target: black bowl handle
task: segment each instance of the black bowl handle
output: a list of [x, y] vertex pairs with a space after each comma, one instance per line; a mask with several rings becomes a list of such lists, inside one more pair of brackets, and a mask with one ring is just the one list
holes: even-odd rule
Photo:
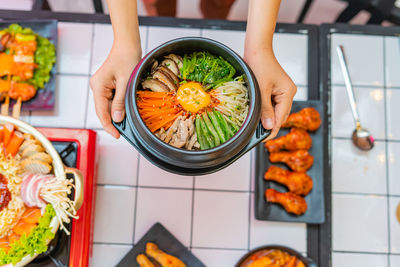
[[129, 126], [127, 120], [127, 118], [125, 117], [122, 122], [119, 123], [112, 121], [112, 123], [124, 138], [138, 150], [140, 150], [140, 148], [138, 146], [138, 144]]
[[266, 130], [262, 125], [261, 120], [258, 124], [255, 132], [251, 138], [249, 142], [245, 147], [243, 151], [245, 153], [249, 151], [253, 148], [270, 135], [271, 131], [272, 130]]

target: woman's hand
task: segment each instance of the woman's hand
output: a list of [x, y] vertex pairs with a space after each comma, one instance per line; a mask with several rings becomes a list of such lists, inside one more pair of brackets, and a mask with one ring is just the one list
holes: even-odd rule
[[272, 130], [271, 133], [266, 140], [274, 138], [277, 134], [283, 122], [285, 122], [291, 110], [293, 98], [296, 93], [297, 89], [294, 83], [282, 68], [276, 59], [271, 49], [261, 49], [254, 50], [246, 49], [245, 54], [245, 59], [251, 68], [255, 75], [259, 85], [262, 99], [262, 103], [261, 120], [264, 128], [267, 129]]
[[121, 122], [125, 115], [125, 96], [127, 84], [132, 71], [141, 58], [141, 50], [140, 45], [133, 46], [132, 44], [128, 44], [127, 42], [121, 43], [114, 42], [113, 46], [107, 58], [103, 64], [90, 79], [90, 86], [93, 92], [96, 113], [104, 129], [110, 134], [118, 139], [120, 135], [118, 131], [112, 124], [111, 119], [117, 122]]

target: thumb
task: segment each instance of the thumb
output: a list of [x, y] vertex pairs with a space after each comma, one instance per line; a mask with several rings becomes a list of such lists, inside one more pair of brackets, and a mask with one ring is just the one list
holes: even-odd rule
[[268, 89], [265, 88], [265, 89], [261, 91], [262, 98], [261, 117], [261, 121], [264, 128], [268, 130], [272, 129], [274, 126], [274, 109], [272, 105], [271, 98], [271, 91], [268, 87]]
[[125, 96], [127, 83], [128, 82], [124, 79], [119, 78], [116, 82], [116, 86], [114, 98], [113, 98], [111, 106], [111, 112], [113, 121], [117, 122], [121, 122], [124, 118], [125, 114]]

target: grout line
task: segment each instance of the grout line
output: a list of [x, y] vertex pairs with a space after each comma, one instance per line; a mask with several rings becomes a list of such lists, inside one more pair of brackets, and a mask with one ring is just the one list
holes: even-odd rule
[[[374, 138], [375, 141], [380, 142], [388, 142], [399, 143], [400, 141], [400, 140], [390, 139], [386, 139]], [[347, 140], [351, 141], [351, 138], [349, 137], [342, 137], [338, 136], [338, 137], [331, 136], [331, 139], [343, 140]]]
[[366, 193], [350, 192], [340, 192], [332, 191], [332, 194], [343, 195], [348, 195], [365, 196], [374, 196], [387, 197], [392, 196], [396, 197], [400, 197], [400, 195], [391, 195], [379, 193]]
[[[355, 88], [359, 88], [376, 89], [383, 89], [385, 88], [399, 90], [400, 88], [399, 86], [385, 86], [385, 80], [383, 85], [359, 85], [353, 84], [353, 87]], [[331, 87], [345, 87], [345, 84], [337, 83], [333, 84], [331, 84]]]
[[[138, 198], [138, 188], [136, 185], [135, 196], [135, 200], [134, 209], [135, 207], [134, 214], [133, 227], [133, 231], [132, 242], [135, 242], [136, 226], [137, 216]], [[138, 184], [139, 176], [140, 160], [141, 158], [139, 152], [138, 155], [138, 159], [136, 175], [137, 184]]]
[[[56, 72], [55, 75], [60, 76], [71, 76], [86, 77], [90, 77], [91, 75], [90, 73], [86, 74], [78, 73], [72, 73], [60, 72]], [[91, 68], [91, 58], [90, 56], [89, 69]], [[93, 49], [93, 45], [92, 43], [91, 49]], [[92, 55], [92, 50], [91, 52], [91, 57]]]
[[[389, 158], [388, 147], [388, 143], [386, 140], [385, 145], [385, 158], [386, 156], [385, 165], [386, 184], [387, 206], [387, 223], [388, 247], [388, 251], [390, 254], [391, 248], [391, 238], [390, 231], [391, 233], [390, 218], [390, 200], [388, 195], [390, 190], [389, 187]], [[386, 54], [385, 39], [384, 37], [382, 41], [383, 43], [383, 61], [384, 89], [384, 94], [383, 98], [384, 102], [384, 114], [385, 136], [387, 140], [388, 132], [387, 110], [387, 100], [386, 79]], [[390, 263], [388, 261], [388, 266], [390, 267]]]
[[89, 101], [89, 95], [90, 95], [89, 91], [91, 90], [90, 85], [90, 76], [92, 65], [93, 54], [94, 48], [95, 30], [94, 24], [92, 24], [92, 29], [91, 44], [91, 48], [89, 62], [89, 77], [87, 86], [86, 99], [86, 104], [84, 120], [84, 127], [86, 130], [87, 126], [88, 117]]
[[194, 226], [193, 228], [194, 220], [194, 210], [195, 192], [195, 182], [196, 178], [197, 177], [193, 176], [192, 189], [192, 201], [191, 218], [191, 224], [190, 237], [190, 241], [189, 245], [190, 249], [192, 249], [193, 243], [193, 232]]
[[222, 250], [239, 251], [243, 251], [247, 252], [247, 249], [235, 248], [228, 248], [212, 247], [206, 247], [198, 246], [200, 247], [194, 246], [196, 247], [192, 247], [192, 249], [199, 249], [216, 250]]
[[400, 255], [400, 253], [378, 252], [359, 251], [350, 251], [338, 250], [334, 250], [331, 252], [341, 253], [358, 254], [376, 255]]
[[[249, 193], [249, 199], [248, 197], [249, 202], [248, 219], [248, 235], [247, 250], [250, 250], [251, 236], [251, 205], [252, 193]], [[250, 151], [250, 166], [249, 177], [250, 175], [249, 184], [249, 189], [251, 192], [252, 188], [251, 187], [253, 178], [254, 155], [253, 151]]]
[[126, 246], [132, 246], [135, 244], [133, 243], [125, 243], [109, 242], [92, 242], [93, 244], [98, 245], [111, 245]]

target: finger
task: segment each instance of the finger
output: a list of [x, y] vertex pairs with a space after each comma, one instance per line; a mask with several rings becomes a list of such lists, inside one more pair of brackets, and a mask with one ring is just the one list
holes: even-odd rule
[[264, 140], [267, 141], [274, 138], [278, 133], [283, 122], [285, 122], [290, 112], [292, 104], [292, 98], [286, 98], [281, 102], [276, 104], [275, 107], [275, 123], [270, 135]]
[[100, 90], [93, 89], [93, 93], [96, 113], [104, 129], [107, 132], [114, 137], [118, 139], [120, 135], [117, 129], [113, 126], [111, 122], [111, 118], [109, 110], [109, 105], [110, 99], [104, 94], [102, 94]]
[[264, 88], [261, 92], [262, 99], [261, 116], [261, 121], [263, 125], [264, 128], [268, 130], [272, 129], [274, 126], [274, 109], [272, 105], [271, 95], [271, 91], [270, 88]]
[[125, 115], [125, 97], [127, 81], [126, 79], [118, 79], [116, 82], [116, 86], [115, 95], [112, 101], [111, 108], [112, 119], [116, 122], [121, 122], [123, 119]]

